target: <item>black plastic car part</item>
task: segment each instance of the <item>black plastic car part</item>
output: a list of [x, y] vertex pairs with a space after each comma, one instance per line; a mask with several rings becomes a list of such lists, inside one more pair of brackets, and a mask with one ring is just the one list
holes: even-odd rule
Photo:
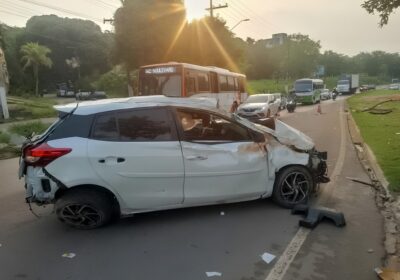
[[345, 218], [343, 213], [336, 211], [338, 210], [322, 207], [311, 207], [307, 205], [301, 204], [295, 206], [292, 210], [292, 214], [302, 214], [306, 215], [306, 218], [299, 221], [300, 226], [312, 229], [316, 227], [318, 223], [325, 219], [332, 221], [337, 227], [344, 227], [346, 224]]

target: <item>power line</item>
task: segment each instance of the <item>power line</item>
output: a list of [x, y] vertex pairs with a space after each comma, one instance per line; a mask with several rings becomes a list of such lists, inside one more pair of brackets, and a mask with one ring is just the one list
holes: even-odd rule
[[0, 6], [3, 10], [4, 8], [6, 13], [7, 11], [11, 13], [14, 13], [14, 15], [18, 14], [22, 16], [29, 17], [33, 16], [29, 14], [26, 13], [26, 12], [13, 8], [15, 7], [10, 6], [6, 6], [2, 3], [0, 3]]
[[54, 10], [68, 14], [97, 22], [102, 23], [102, 20], [99, 18], [92, 17], [85, 14], [80, 13], [76, 12], [70, 10], [55, 6], [43, 3], [38, 1], [32, 0], [18, 0], [20, 1], [28, 3], [42, 7]]
[[15, 13], [8, 11], [6, 11], [0, 10], [0, 14], [1, 13], [9, 15], [12, 15], [23, 18], [30, 18], [26, 16], [25, 16]]
[[1, 0], [3, 1], [7, 1], [4, 3], [3, 4], [11, 5], [9, 6], [13, 7], [17, 9], [20, 9], [26, 13], [34, 13], [31, 15], [34, 15], [42, 12], [31, 8], [30, 8], [20, 5], [17, 4], [9, 0]]
[[246, 5], [240, 0], [236, 0], [235, 3], [240, 6], [244, 9], [248, 11], [254, 15], [262, 22], [268, 25], [270, 25], [278, 29], [282, 29], [282, 28], [270, 22], [263, 17], [261, 16], [249, 7]]

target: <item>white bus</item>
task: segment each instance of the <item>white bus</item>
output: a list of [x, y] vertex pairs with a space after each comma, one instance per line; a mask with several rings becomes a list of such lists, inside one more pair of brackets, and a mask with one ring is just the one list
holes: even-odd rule
[[225, 69], [209, 66], [200, 66], [191, 64], [171, 62], [171, 63], [160, 64], [144, 66], [140, 68], [139, 77], [139, 95], [163, 95], [171, 97], [200, 97], [215, 98], [217, 102], [217, 106], [222, 109], [229, 111], [235, 100], [238, 104], [247, 99], [247, 94], [245, 88], [246, 80], [246, 76], [242, 74], [231, 72]]
[[309, 103], [313, 104], [321, 101], [321, 93], [322, 91], [325, 87], [323, 80], [319, 79], [300, 79], [295, 81], [294, 86], [295, 93], [296, 99], [297, 102], [305, 104]]

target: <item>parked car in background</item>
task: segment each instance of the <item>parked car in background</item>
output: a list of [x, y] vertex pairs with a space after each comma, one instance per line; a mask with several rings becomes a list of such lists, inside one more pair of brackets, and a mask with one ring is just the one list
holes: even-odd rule
[[332, 98], [332, 95], [329, 89], [323, 89], [321, 92], [321, 100], [328, 100]]
[[376, 85], [374, 84], [363, 84], [365, 85], [361, 85], [360, 88], [360, 92], [366, 92], [364, 91], [374, 90], [376, 89]]
[[389, 89], [392, 90], [400, 90], [400, 82], [399, 84], [395, 83], [396, 84], [390, 84]]
[[80, 229], [92, 229], [106, 224], [116, 217], [127, 216], [137, 213], [196, 206], [246, 201], [271, 197], [280, 205], [289, 208], [306, 202], [312, 193], [318, 190], [318, 184], [329, 181], [327, 177], [326, 153], [316, 151], [314, 142], [304, 134], [280, 121], [275, 119], [274, 129], [255, 124], [234, 114], [212, 108], [208, 100], [173, 98], [162, 96], [149, 96], [86, 102], [55, 107], [61, 117], [44, 133], [28, 140], [23, 144], [19, 175], [25, 179], [26, 199], [27, 203], [55, 204], [55, 212], [61, 222]]
[[275, 116], [279, 111], [280, 104], [281, 100], [276, 98], [277, 96], [273, 94], [256, 94], [248, 97], [245, 102], [240, 105], [237, 110], [237, 114], [242, 117], [252, 120], [257, 119], [269, 118]]
[[76, 100], [93, 100], [106, 99], [107, 97], [106, 93], [103, 91], [94, 91], [92, 92], [80, 92], [76, 94]]

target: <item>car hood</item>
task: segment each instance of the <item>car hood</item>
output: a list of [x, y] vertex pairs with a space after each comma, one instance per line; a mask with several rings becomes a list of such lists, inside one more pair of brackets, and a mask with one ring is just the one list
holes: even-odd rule
[[238, 109], [240, 110], [241, 109], [261, 109], [261, 108], [266, 106], [269, 104], [265, 103], [243, 103], [245, 104], [241, 104]]
[[312, 150], [315, 146], [315, 145], [311, 138], [306, 135], [298, 130], [290, 126], [279, 120], [275, 120], [275, 130], [266, 127], [261, 125], [257, 125], [258, 128], [276, 137], [279, 141], [281, 143], [288, 146], [292, 146], [300, 150], [307, 151]]

